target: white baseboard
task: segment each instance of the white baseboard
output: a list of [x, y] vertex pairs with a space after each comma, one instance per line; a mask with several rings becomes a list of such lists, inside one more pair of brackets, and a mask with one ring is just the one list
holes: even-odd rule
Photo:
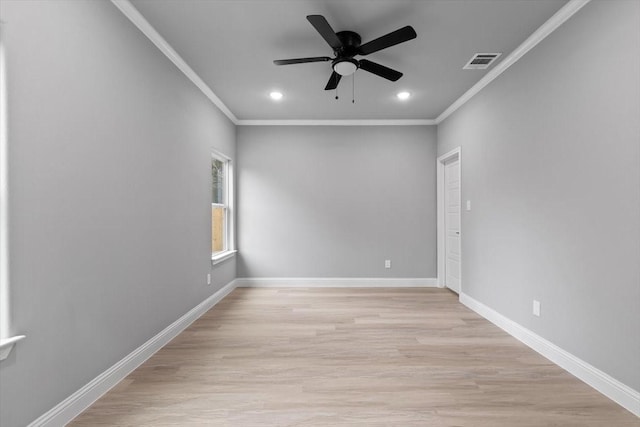
[[640, 393], [570, 353], [543, 338], [469, 296], [461, 292], [460, 302], [483, 317], [490, 321], [520, 341], [595, 389], [640, 418]]
[[145, 343], [80, 389], [50, 410], [31, 423], [28, 427], [53, 427], [64, 426], [76, 417], [164, 346], [237, 287], [235, 279], [209, 297]]
[[269, 277], [267, 278], [240, 278], [236, 279], [236, 287], [303, 287], [307, 288], [354, 287], [386, 287], [391, 288], [414, 287], [437, 287], [437, 278], [283, 278]]
[[[237, 287], [436, 287], [438, 282], [433, 278], [243, 278], [239, 278], [229, 283], [114, 365], [50, 410], [31, 423], [28, 427], [50, 427], [66, 425], [138, 367]], [[532, 332], [465, 294], [461, 292], [459, 301], [522, 342], [622, 406], [640, 418], [640, 393]]]

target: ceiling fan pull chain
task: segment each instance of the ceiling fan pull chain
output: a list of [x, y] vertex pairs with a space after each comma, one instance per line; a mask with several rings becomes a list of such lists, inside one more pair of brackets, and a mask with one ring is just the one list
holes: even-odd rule
[[338, 87], [336, 86], [335, 92], [336, 90], [335, 99], [337, 100], [339, 99], [338, 92]]
[[353, 73], [352, 76], [352, 104], [356, 103], [355, 102], [355, 73]]

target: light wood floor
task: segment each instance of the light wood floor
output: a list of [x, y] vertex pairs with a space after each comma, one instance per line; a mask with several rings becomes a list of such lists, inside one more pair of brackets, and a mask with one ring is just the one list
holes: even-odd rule
[[69, 425], [76, 426], [404, 426], [452, 427], [595, 426], [611, 427], [640, 426], [640, 420], [457, 302], [457, 296], [441, 289], [237, 289]]

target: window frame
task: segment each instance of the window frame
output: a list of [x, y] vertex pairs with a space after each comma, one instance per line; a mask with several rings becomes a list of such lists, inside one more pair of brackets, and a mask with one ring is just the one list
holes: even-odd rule
[[[218, 252], [213, 252], [213, 244], [211, 248], [211, 258], [214, 265], [231, 257], [238, 251], [235, 248], [234, 221], [234, 196], [233, 164], [231, 158], [217, 151], [212, 150], [211, 155], [211, 161], [217, 160], [223, 163], [224, 167], [223, 198], [223, 203], [215, 203], [211, 199], [211, 208], [215, 207], [224, 208], [223, 227], [223, 250]], [[213, 182], [210, 182], [210, 189], [213, 190]], [[213, 228], [213, 221], [210, 226]], [[211, 233], [213, 236], [213, 229]]]
[[9, 152], [8, 145], [8, 112], [6, 61], [4, 41], [4, 25], [0, 20], [0, 361], [6, 360], [15, 344], [25, 338], [25, 335], [12, 335], [9, 272], [9, 211], [8, 204], [9, 200], [8, 171], [9, 164], [8, 157]]

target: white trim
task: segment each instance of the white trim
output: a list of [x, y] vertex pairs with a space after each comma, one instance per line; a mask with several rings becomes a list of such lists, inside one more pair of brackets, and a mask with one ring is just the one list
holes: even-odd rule
[[570, 0], [521, 44], [513, 51], [493, 68], [482, 78], [444, 111], [435, 119], [436, 124], [440, 123], [468, 101], [501, 74], [521, 58], [589, 2], [591, 0]]
[[10, 318], [9, 265], [9, 240], [8, 236], [9, 228], [9, 211], [8, 207], [9, 195], [8, 181], [9, 177], [8, 170], [9, 163], [8, 154], [8, 101], [7, 97], [6, 64], [4, 41], [4, 23], [0, 22], [0, 340], [6, 339], [10, 337]]
[[231, 157], [230, 157], [223, 153], [217, 150], [212, 148], [211, 151], [211, 157], [224, 162], [226, 161], [230, 161], [232, 160]]
[[9, 176], [8, 170], [9, 166], [8, 131], [8, 110], [6, 61], [4, 43], [4, 22], [0, 21], [0, 361], [5, 360], [11, 352], [15, 344], [26, 337], [23, 335], [11, 336], [11, 331], [9, 257], [9, 211], [8, 207], [9, 195], [9, 190], [8, 186]]
[[6, 359], [9, 355], [15, 344], [16, 343], [26, 338], [23, 334], [9, 338], [0, 340], [0, 361]]
[[[436, 166], [437, 182], [437, 200], [436, 204], [437, 208], [437, 279], [438, 287], [445, 287], [445, 265], [446, 260], [445, 235], [445, 220], [444, 207], [445, 179], [444, 175], [445, 173], [444, 164], [448, 161], [457, 158], [460, 163], [460, 187], [462, 190], [462, 172], [461, 147], [458, 147], [438, 157]], [[462, 277], [460, 277], [460, 292], [462, 292]], [[461, 211], [460, 213], [462, 218], [462, 193], [461, 196]], [[462, 239], [462, 229], [461, 231], [460, 239]], [[461, 257], [462, 255], [462, 243], [461, 246]], [[462, 221], [460, 227], [462, 228]]]
[[28, 427], [52, 427], [65, 425], [81, 413], [164, 346], [236, 288], [235, 279], [216, 292], [138, 348], [60, 403], [28, 425]]
[[408, 119], [386, 120], [381, 119], [373, 120], [364, 119], [360, 120], [238, 120], [237, 125], [246, 126], [428, 126], [437, 124], [435, 120], [427, 119]]
[[184, 60], [131, 3], [129, 0], [111, 0], [114, 5], [146, 36], [154, 43], [162, 53], [182, 71], [184, 75], [192, 81], [213, 104], [217, 106], [229, 119], [232, 123], [237, 124], [238, 120], [235, 116], [222, 101], [200, 77]]
[[266, 278], [240, 278], [236, 279], [236, 287], [284, 287], [327, 288], [333, 287], [346, 288], [379, 287], [390, 288], [419, 287], [436, 287], [437, 283], [435, 278], [306, 278], [285, 278], [270, 277]]
[[640, 418], [640, 393], [570, 353], [557, 346], [526, 328], [511, 320], [466, 294], [460, 292], [460, 302], [486, 319], [490, 321], [529, 347], [578, 378]]
[[214, 254], [212, 254], [212, 265], [215, 265], [220, 263], [234, 256], [237, 252], [237, 250], [229, 250], [221, 252]]
[[226, 232], [227, 234], [227, 251], [231, 251], [236, 252], [236, 237], [235, 226], [236, 222], [235, 213], [235, 187], [236, 189], [234, 162], [230, 159], [227, 164], [228, 187], [226, 197], [228, 214], [228, 224]]

